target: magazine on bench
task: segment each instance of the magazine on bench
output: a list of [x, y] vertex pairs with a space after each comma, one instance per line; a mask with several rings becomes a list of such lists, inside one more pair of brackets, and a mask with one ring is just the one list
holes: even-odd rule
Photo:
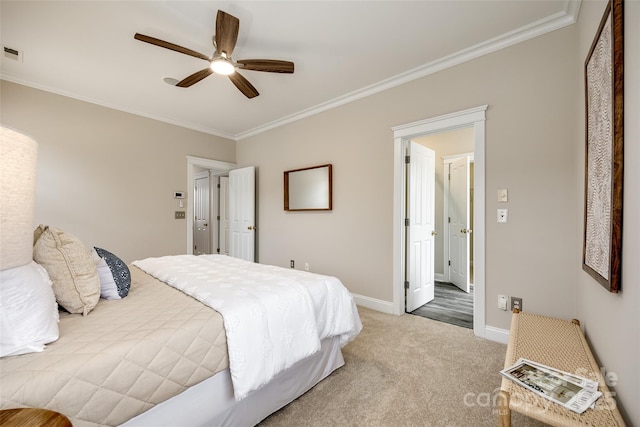
[[593, 405], [602, 394], [598, 389], [598, 382], [572, 374], [529, 360], [521, 358], [513, 365], [500, 371], [501, 375], [533, 392], [561, 405], [566, 408], [580, 414]]

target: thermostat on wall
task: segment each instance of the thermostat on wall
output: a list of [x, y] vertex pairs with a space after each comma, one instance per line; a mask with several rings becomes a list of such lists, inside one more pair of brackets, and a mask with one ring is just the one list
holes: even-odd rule
[[174, 198], [178, 199], [182, 199], [185, 198], [184, 192], [175, 192], [174, 194]]

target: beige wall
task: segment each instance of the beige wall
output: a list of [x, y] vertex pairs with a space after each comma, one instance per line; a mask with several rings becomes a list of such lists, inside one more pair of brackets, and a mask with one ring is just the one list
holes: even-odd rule
[[187, 154], [231, 162], [235, 161], [235, 143], [221, 138], [15, 84], [2, 80], [1, 91], [1, 123], [33, 136], [39, 145], [37, 177], [35, 221], [57, 227], [76, 235], [88, 246], [99, 246], [112, 252], [128, 262], [145, 257], [186, 252], [186, 221], [174, 219], [174, 210], [181, 210], [173, 196], [173, 191], [187, 191]]
[[[581, 270], [583, 204], [584, 132], [583, 63], [604, 7], [602, 3], [583, 2], [578, 24], [384, 92], [238, 142], [237, 163], [258, 165], [259, 248], [260, 262], [287, 266], [290, 259], [311, 264], [311, 270], [338, 276], [353, 293], [392, 302], [392, 237], [393, 177], [392, 126], [488, 104], [486, 127], [486, 325], [508, 330], [511, 314], [497, 309], [497, 294], [523, 297], [526, 311], [565, 318], [580, 317], [601, 364], [619, 376], [616, 389], [622, 411], [630, 425], [640, 425], [639, 390], [640, 292], [637, 262], [640, 257], [640, 232], [636, 218], [640, 217], [639, 191], [629, 183], [640, 182], [639, 145], [629, 143], [640, 139], [639, 121], [626, 120], [623, 274], [623, 293], [610, 295]], [[334, 210], [329, 213], [284, 213], [282, 205], [282, 171], [322, 163], [334, 163]], [[640, 21], [640, 2], [626, 2], [625, 117], [640, 118], [640, 49], [636, 28], [627, 23]], [[496, 208], [509, 208], [509, 224], [496, 224]], [[509, 203], [496, 202], [496, 189], [509, 188]]]
[[[486, 253], [486, 321], [488, 325], [508, 330], [511, 315], [497, 308], [497, 294], [523, 297], [525, 309], [545, 314], [570, 317], [575, 315], [576, 305], [573, 286], [578, 258], [574, 250], [575, 237], [578, 233], [574, 210], [577, 198], [575, 191], [575, 126], [566, 126], [576, 120], [574, 110], [578, 101], [575, 70], [576, 26], [555, 32], [384, 92], [238, 142], [237, 163], [258, 165], [260, 239], [259, 250], [261, 262], [287, 266], [289, 258], [309, 262], [312, 270], [337, 275], [353, 293], [392, 302], [392, 280], [393, 140], [391, 127], [489, 103], [486, 126], [486, 192], [487, 196]], [[329, 213], [315, 214], [284, 213], [282, 206], [282, 172], [287, 169], [323, 163], [334, 163], [334, 211]], [[494, 196], [498, 188], [510, 188], [509, 224], [495, 224], [495, 210], [499, 207]]]
[[[624, 98], [624, 182], [622, 280], [622, 291], [617, 294], [611, 294], [577, 266], [577, 285], [576, 290], [578, 310], [577, 315], [585, 329], [587, 337], [594, 348], [599, 364], [609, 372], [616, 374], [618, 379], [615, 388], [622, 411], [630, 425], [640, 426], [640, 326], [640, 277], [638, 266], [640, 259], [640, 193], [637, 188], [640, 181], [640, 93], [640, 39], [637, 25], [640, 21], [640, 1], [627, 1], [623, 4], [625, 9], [624, 64], [625, 85]], [[574, 250], [581, 261], [584, 206], [584, 108], [582, 102], [575, 111], [579, 133], [574, 147], [578, 165], [576, 175], [578, 199], [574, 212], [580, 235], [575, 241]], [[605, 8], [605, 2], [588, 2], [582, 4], [579, 25], [579, 61], [576, 65], [576, 73], [582, 76], [584, 63]], [[583, 82], [579, 80], [580, 98], [584, 96]]]
[[430, 135], [416, 139], [413, 141], [434, 150], [435, 154], [435, 229], [438, 233], [435, 238], [435, 255], [434, 259], [435, 263], [434, 269], [436, 274], [444, 274], [446, 268], [444, 264], [448, 259], [444, 253], [444, 234], [445, 229], [444, 212], [444, 188], [445, 180], [449, 178], [445, 174], [448, 170], [445, 171], [444, 158], [451, 155], [472, 153], [474, 149], [474, 131], [473, 127], [469, 127], [452, 131]]
[[[379, 118], [375, 106], [351, 104], [342, 108], [328, 111], [309, 120], [300, 121], [237, 144], [238, 165], [257, 165], [258, 213], [258, 250], [260, 262], [289, 267], [289, 260], [294, 259], [300, 268], [308, 261], [311, 271], [338, 276], [352, 292], [374, 298], [391, 301], [391, 276], [392, 270], [391, 247], [392, 191], [391, 160], [393, 156], [391, 131], [388, 125], [384, 130], [384, 144], [380, 144], [379, 128], [367, 124], [386, 119], [383, 112]], [[327, 163], [333, 164], [333, 210], [326, 212], [285, 212], [283, 208], [283, 171]], [[344, 118], [360, 117], [356, 124]]]
[[[618, 375], [616, 390], [629, 425], [640, 425], [639, 367], [640, 279], [636, 265], [640, 258], [639, 193], [631, 183], [640, 182], [640, 121], [626, 120], [623, 273], [623, 292], [610, 295], [581, 270], [584, 149], [582, 65], [604, 7], [602, 2], [583, 2], [578, 24], [384, 92], [235, 143], [218, 138], [2, 81], [1, 122], [33, 135], [40, 144], [36, 221], [67, 228], [89, 244], [101, 245], [129, 261], [140, 257], [184, 252], [186, 243], [185, 222], [172, 219], [177, 206], [170, 193], [186, 189], [186, 154], [257, 166], [259, 261], [285, 266], [294, 258], [300, 268], [307, 261], [313, 271], [339, 276], [353, 293], [385, 301], [392, 301], [393, 139], [390, 127], [487, 104], [486, 143], [486, 325], [506, 329], [511, 315], [496, 308], [497, 293], [524, 297], [524, 310], [567, 318], [580, 317], [602, 366]], [[283, 211], [283, 170], [327, 163], [334, 164], [334, 211], [321, 213]], [[625, 117], [640, 118], [640, 49], [636, 26], [628, 22], [640, 22], [640, 2], [626, 2]], [[496, 208], [509, 207], [509, 224], [495, 224]], [[495, 197], [498, 188], [509, 188], [509, 204], [497, 204]]]

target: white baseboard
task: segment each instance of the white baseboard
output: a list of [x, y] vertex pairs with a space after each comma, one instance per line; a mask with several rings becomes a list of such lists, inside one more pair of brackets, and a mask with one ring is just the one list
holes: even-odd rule
[[493, 341], [499, 342], [504, 344], [508, 343], [510, 331], [490, 326], [485, 326], [485, 334], [484, 338]]
[[[393, 303], [369, 297], [356, 294], [351, 294], [357, 306], [360, 306], [388, 314], [393, 314]], [[484, 338], [489, 340], [506, 344], [508, 343], [510, 331], [490, 326], [485, 326], [484, 331]]]
[[352, 294], [356, 305], [360, 306], [388, 314], [393, 314], [393, 303], [369, 297], [356, 294]]
[[437, 281], [441, 282], [445, 282], [445, 278], [444, 274], [439, 273], [435, 273], [437, 274], [434, 274], [434, 280]]

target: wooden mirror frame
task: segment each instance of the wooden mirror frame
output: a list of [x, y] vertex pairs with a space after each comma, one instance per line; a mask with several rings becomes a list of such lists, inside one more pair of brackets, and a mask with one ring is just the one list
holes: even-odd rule
[[[328, 211], [332, 210], [332, 164], [325, 164], [323, 165], [284, 171], [284, 211]], [[326, 179], [323, 175], [321, 169], [326, 169]], [[309, 192], [317, 192], [315, 199]], [[295, 200], [291, 199], [295, 196]]]

